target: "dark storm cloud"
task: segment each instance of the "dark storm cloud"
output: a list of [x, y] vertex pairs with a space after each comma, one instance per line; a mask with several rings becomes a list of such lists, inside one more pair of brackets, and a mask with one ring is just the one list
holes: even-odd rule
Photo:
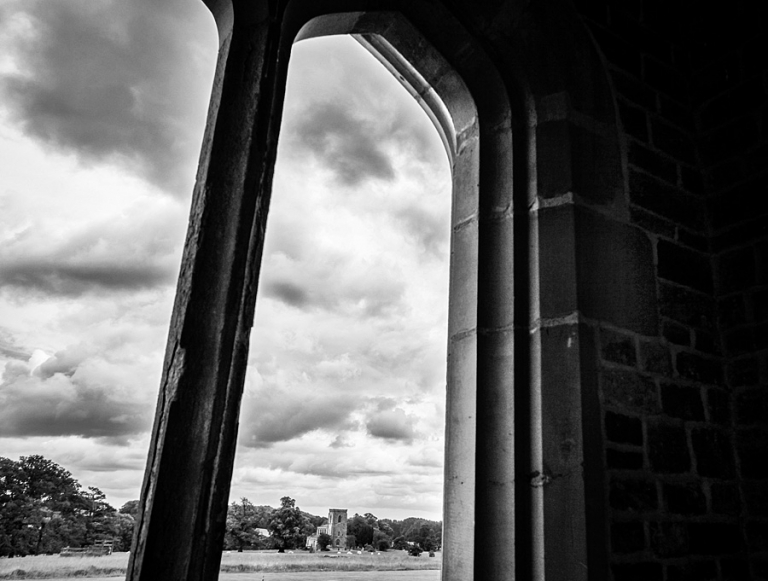
[[333, 172], [337, 181], [346, 186], [355, 186], [373, 178], [388, 181], [395, 179], [395, 172], [389, 155], [383, 145], [382, 127], [373, 120], [368, 120], [353, 114], [344, 104], [333, 102], [311, 104], [292, 125], [294, 127], [296, 146], [310, 151], [322, 164]]
[[318, 429], [336, 429], [345, 425], [356, 404], [347, 396], [328, 396], [321, 393], [308, 394], [306, 389], [301, 389], [291, 390], [262, 389], [255, 397], [246, 404], [245, 417], [241, 424], [242, 436], [240, 441], [241, 445], [258, 448], [270, 447], [274, 443], [293, 439]]
[[170, 283], [173, 277], [167, 270], [154, 265], [140, 266], [114, 263], [102, 264], [63, 264], [42, 260], [40, 261], [0, 262], [0, 288], [6, 287], [26, 291], [36, 291], [44, 294], [64, 296], [80, 296], [88, 292], [99, 291], [129, 291], [150, 288]]
[[303, 311], [323, 310], [328, 312], [355, 311], [369, 317], [389, 316], [398, 312], [403, 308], [403, 298], [405, 290], [405, 281], [391, 275], [390, 265], [381, 260], [366, 263], [346, 256], [333, 254], [313, 258], [300, 265], [293, 265], [289, 268], [280, 268], [283, 272], [272, 272], [267, 276], [275, 277], [264, 282], [264, 295]]
[[[200, 145], [199, 124], [190, 123], [190, 116], [205, 108], [206, 95], [190, 89], [201, 74], [210, 74], [200, 60], [199, 30], [205, 7], [191, 15], [180, 0], [157, 2], [146, 0], [99, 2], [75, 0], [69, 2], [29, 1], [8, 4], [0, 10], [0, 29], [14, 25], [24, 29], [22, 35], [10, 31], [12, 47], [0, 47], [11, 52], [19, 72], [0, 77], [0, 95], [16, 121], [27, 134], [58, 149], [73, 152], [83, 161], [106, 160], [126, 163], [160, 186], [184, 196], [193, 176], [181, 161], [194, 156]], [[214, 62], [216, 44], [206, 48], [212, 52], [207, 61]]]
[[299, 308], [303, 308], [308, 302], [309, 298], [308, 294], [304, 288], [300, 285], [289, 282], [279, 282], [269, 282], [265, 287], [265, 296], [274, 298], [288, 305]]
[[76, 377], [74, 369], [78, 363], [73, 360], [68, 362], [62, 368], [66, 373], [55, 372], [53, 367], [40, 374], [31, 374], [28, 365], [15, 362], [7, 364], [0, 385], [0, 437], [52, 436], [79, 436], [87, 438], [113, 438], [140, 433], [148, 429], [149, 423], [144, 405], [122, 401], [105, 385], [94, 385], [86, 379]]

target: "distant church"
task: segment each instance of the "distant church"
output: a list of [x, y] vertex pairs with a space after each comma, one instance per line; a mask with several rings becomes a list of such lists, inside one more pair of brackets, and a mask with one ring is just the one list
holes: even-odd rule
[[330, 508], [327, 523], [317, 527], [315, 534], [307, 537], [306, 543], [306, 547], [316, 550], [318, 549], [318, 539], [321, 534], [326, 534], [330, 536], [332, 540], [329, 547], [345, 551], [348, 547], [346, 542], [347, 534], [347, 509], [338, 509]]

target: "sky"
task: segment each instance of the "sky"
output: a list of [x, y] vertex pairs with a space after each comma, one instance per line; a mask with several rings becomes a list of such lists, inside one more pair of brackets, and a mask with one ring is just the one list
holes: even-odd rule
[[[13, 458], [39, 453], [68, 469], [83, 485], [100, 487], [115, 508], [139, 496], [218, 43], [213, 18], [198, 0], [0, 0], [0, 456]], [[331, 506], [388, 518], [441, 518], [450, 207], [450, 169], [440, 138], [421, 109], [383, 68], [349, 36], [300, 41], [293, 48], [242, 412], [231, 498], [276, 506], [282, 496], [291, 496], [303, 510], [324, 515]]]

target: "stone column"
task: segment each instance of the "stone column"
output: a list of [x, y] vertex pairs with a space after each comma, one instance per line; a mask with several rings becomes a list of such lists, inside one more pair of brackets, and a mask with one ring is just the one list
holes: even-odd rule
[[138, 521], [127, 579], [133, 581], [155, 579], [213, 580], [218, 577], [250, 329], [252, 320], [280, 117], [274, 105], [281, 102], [284, 83], [276, 67], [280, 34], [266, 21], [240, 20], [222, 42], [170, 330], [151, 444], [141, 497], [142, 515]]

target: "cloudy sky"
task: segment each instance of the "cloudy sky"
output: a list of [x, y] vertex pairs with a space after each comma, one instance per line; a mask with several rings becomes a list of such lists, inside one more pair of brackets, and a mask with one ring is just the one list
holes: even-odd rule
[[[0, 0], [0, 457], [42, 454], [69, 469], [82, 485], [100, 487], [115, 507], [139, 494], [197, 160], [218, 44], [213, 19], [197, 0]], [[287, 494], [304, 509], [322, 515], [330, 505], [392, 518], [412, 516], [440, 517], [442, 476], [450, 189], [449, 165], [437, 134], [420, 108], [374, 59], [349, 37], [306, 40], [294, 46], [243, 408], [232, 496], [274, 506]]]

